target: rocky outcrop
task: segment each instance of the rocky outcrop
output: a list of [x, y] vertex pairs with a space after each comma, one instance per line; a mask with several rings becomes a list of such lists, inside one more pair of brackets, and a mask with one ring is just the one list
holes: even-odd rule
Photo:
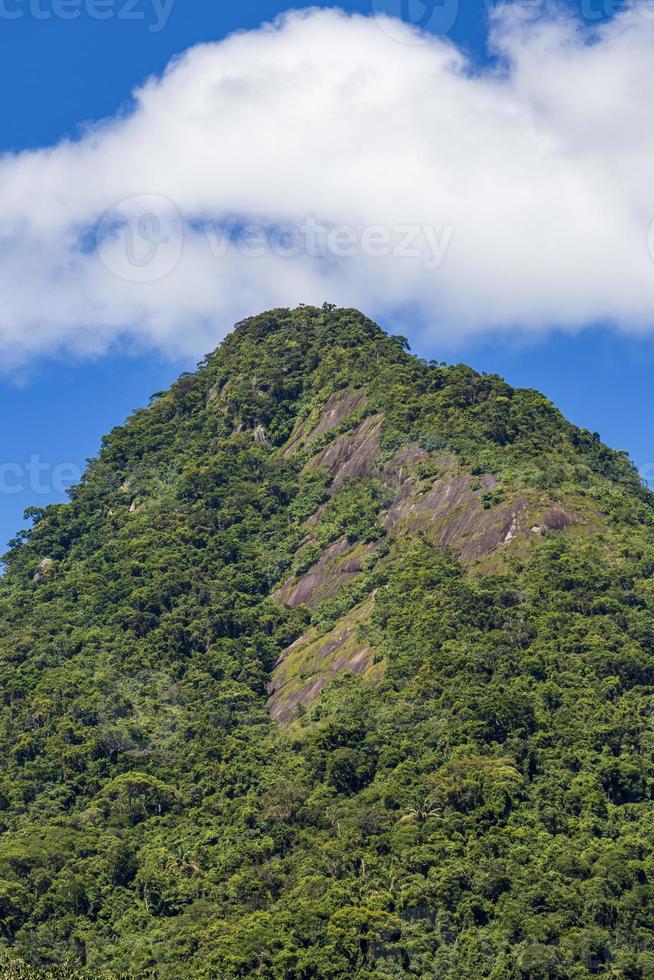
[[293, 432], [283, 453], [284, 458], [288, 458], [316, 439], [328, 433], [338, 426], [349, 416], [365, 407], [368, 398], [364, 391], [346, 388], [333, 393], [328, 400], [323, 409], [318, 422], [312, 430], [307, 433], [304, 423], [300, 423]]
[[[429, 453], [413, 442], [400, 449], [384, 467], [383, 472], [383, 482], [390, 488], [398, 490], [411, 485], [410, 478], [414, 475], [417, 465], [429, 458]], [[442, 455], [439, 464], [442, 468], [446, 462], [453, 463], [453, 457]]]
[[370, 596], [366, 602], [350, 612], [328, 634], [318, 638], [314, 629], [299, 638], [283, 652], [274, 671], [269, 688], [268, 708], [272, 717], [281, 724], [288, 723], [297, 716], [298, 705], [309, 705], [330, 680], [342, 673], [349, 672], [364, 676], [371, 684], [377, 682], [383, 674], [383, 663], [374, 663], [373, 653], [366, 643], [358, 639], [358, 626], [369, 618], [373, 608], [374, 596]]
[[[394, 494], [392, 503], [379, 519], [388, 535], [374, 544], [365, 544], [342, 537], [328, 545], [319, 559], [303, 574], [290, 577], [271, 597], [279, 604], [294, 608], [304, 604], [314, 611], [324, 602], [335, 597], [362, 572], [364, 559], [384, 542], [392, 544], [392, 537], [421, 532], [437, 547], [449, 547], [465, 562], [472, 565], [511, 552], [538, 536], [564, 531], [580, 521], [575, 514], [539, 493], [513, 493], [500, 487], [492, 474], [474, 475], [461, 469], [454, 455], [429, 453], [413, 442], [403, 447], [379, 470], [381, 415], [371, 415], [350, 433], [344, 433], [305, 465], [326, 467], [332, 476], [331, 493], [335, 494], [345, 480], [378, 476]], [[274, 671], [270, 689], [269, 711], [280, 724], [294, 720], [299, 706], [311, 704], [328, 681], [343, 671], [357, 672], [373, 683], [383, 675], [383, 663], [375, 663], [370, 648], [359, 639], [359, 625], [370, 618], [375, 596], [346, 615], [329, 634], [320, 638], [312, 629], [284, 651]], [[306, 523], [311, 527], [319, 524], [325, 505]]]
[[230, 392], [233, 388], [236, 379], [228, 379], [221, 387], [216, 383], [212, 384], [205, 394], [205, 407], [209, 407], [213, 402], [221, 414], [227, 414], [228, 410], [227, 402]]
[[559, 507], [555, 507], [551, 510], [547, 512], [543, 520], [543, 528], [545, 533], [552, 531], [562, 531], [567, 529], [577, 522], [576, 516]]
[[255, 443], [262, 445], [271, 445], [266, 435], [264, 427], [260, 424], [254, 427], [253, 436]]
[[33, 581], [38, 584], [44, 580], [55, 568], [55, 561], [49, 557], [45, 557], [40, 562], [33, 577]]
[[351, 432], [341, 435], [332, 443], [311, 459], [307, 465], [314, 467], [323, 466], [328, 469], [332, 477], [332, 492], [336, 491], [347, 479], [365, 479], [376, 473], [376, 463], [381, 451], [380, 438], [383, 416], [376, 414], [368, 417]]
[[578, 522], [575, 515], [544, 500], [533, 499], [523, 494], [512, 495], [505, 501], [490, 504], [488, 497], [499, 485], [491, 474], [476, 476], [459, 471], [454, 457], [444, 454], [437, 459], [442, 472], [427, 486], [415, 476], [415, 468], [427, 455], [414, 445], [402, 449], [384, 469], [384, 481], [396, 490], [396, 496], [383, 521], [386, 530], [393, 533], [423, 531], [439, 547], [448, 547], [455, 551], [463, 561], [470, 562], [487, 557], [503, 546], [508, 546], [520, 539], [524, 540], [534, 533], [546, 534], [555, 530], [564, 530]]
[[290, 577], [273, 595], [274, 601], [281, 605], [286, 605], [292, 609], [305, 604], [314, 610], [322, 602], [337, 595], [341, 588], [362, 571], [364, 557], [375, 549], [375, 544], [364, 545], [350, 542], [346, 536], [329, 545], [319, 560], [301, 577]]
[[311, 441], [327, 433], [338, 426], [349, 416], [366, 405], [367, 401], [367, 396], [365, 392], [347, 388], [336, 392], [331, 396], [324, 408], [320, 419], [316, 427], [309, 435], [307, 441]]

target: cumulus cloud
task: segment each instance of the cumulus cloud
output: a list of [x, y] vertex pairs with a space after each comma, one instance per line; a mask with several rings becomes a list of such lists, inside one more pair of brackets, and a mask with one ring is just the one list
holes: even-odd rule
[[654, 161], [654, 17], [638, 4], [590, 33], [570, 19], [549, 16], [528, 20], [509, 7], [498, 10], [491, 35], [499, 60], [481, 71], [442, 37], [412, 37], [412, 29], [396, 21], [315, 10], [288, 15], [271, 25], [190, 50], [136, 92], [131, 110], [51, 148], [3, 156], [0, 163], [0, 354], [5, 365], [54, 349], [97, 353], [118, 337], [174, 351], [200, 353], [212, 346], [238, 318], [271, 306], [329, 302], [358, 306], [392, 324], [405, 310], [443, 342], [499, 328], [535, 330], [610, 322], [622, 330], [654, 330], [654, 236], [648, 234], [654, 213], [651, 166]]

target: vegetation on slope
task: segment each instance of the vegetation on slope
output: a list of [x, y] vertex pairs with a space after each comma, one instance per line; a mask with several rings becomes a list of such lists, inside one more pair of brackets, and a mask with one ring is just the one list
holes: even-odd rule
[[[545, 398], [460, 366], [426, 365], [355, 310], [278, 310], [243, 322], [203, 364], [111, 433], [68, 504], [32, 512], [34, 528], [13, 543], [0, 584], [0, 832], [0, 927], [7, 976], [347, 978], [351, 977], [540, 978], [601, 976], [643, 980], [654, 976], [654, 730], [654, 506], [627, 460], [563, 419]], [[480, 501], [491, 510], [515, 499], [547, 500], [580, 518], [576, 526], [502, 545], [480, 561], [464, 563], [419, 527], [384, 524], [393, 496], [383, 469], [407, 446], [420, 447], [418, 480], [434, 480], [442, 460], [479, 483]], [[354, 619], [357, 642], [370, 651], [372, 678], [343, 672], [281, 727], [266, 706], [280, 653], [306, 633], [310, 643]], [[313, 607], [275, 600], [289, 576], [302, 576], [333, 543], [345, 538], [362, 557], [361, 572]], [[382, 417], [376, 471], [335, 487], [316, 455], [375, 414]], [[334, 394], [345, 389], [366, 393], [334, 428], [311, 438]]]

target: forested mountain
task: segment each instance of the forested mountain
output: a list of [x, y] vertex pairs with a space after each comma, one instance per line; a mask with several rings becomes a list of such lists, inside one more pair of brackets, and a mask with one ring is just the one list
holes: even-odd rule
[[0, 587], [0, 875], [1, 975], [9, 977], [314, 978], [654, 978], [654, 499], [624, 456], [572, 425], [541, 395], [469, 369], [421, 361], [358, 312], [328, 307], [273, 311], [245, 321], [199, 367], [109, 435], [68, 504], [32, 510], [33, 528], [13, 541]]

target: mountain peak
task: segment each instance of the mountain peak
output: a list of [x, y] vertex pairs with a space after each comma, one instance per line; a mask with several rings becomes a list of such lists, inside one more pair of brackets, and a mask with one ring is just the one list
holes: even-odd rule
[[654, 677], [654, 507], [628, 460], [564, 419], [545, 397], [459, 365], [426, 364], [359, 312], [328, 307], [275, 310], [246, 319], [202, 364], [109, 434], [69, 503], [36, 512], [33, 530], [14, 543], [0, 587], [4, 781], [0, 786], [0, 876], [4, 882], [5, 930], [17, 957], [36, 965], [72, 963], [94, 975], [233, 977], [475, 976], [581, 976], [587, 964], [617, 962], [622, 976], [648, 976], [642, 942], [627, 939], [650, 872], [651, 766], [647, 704]]

